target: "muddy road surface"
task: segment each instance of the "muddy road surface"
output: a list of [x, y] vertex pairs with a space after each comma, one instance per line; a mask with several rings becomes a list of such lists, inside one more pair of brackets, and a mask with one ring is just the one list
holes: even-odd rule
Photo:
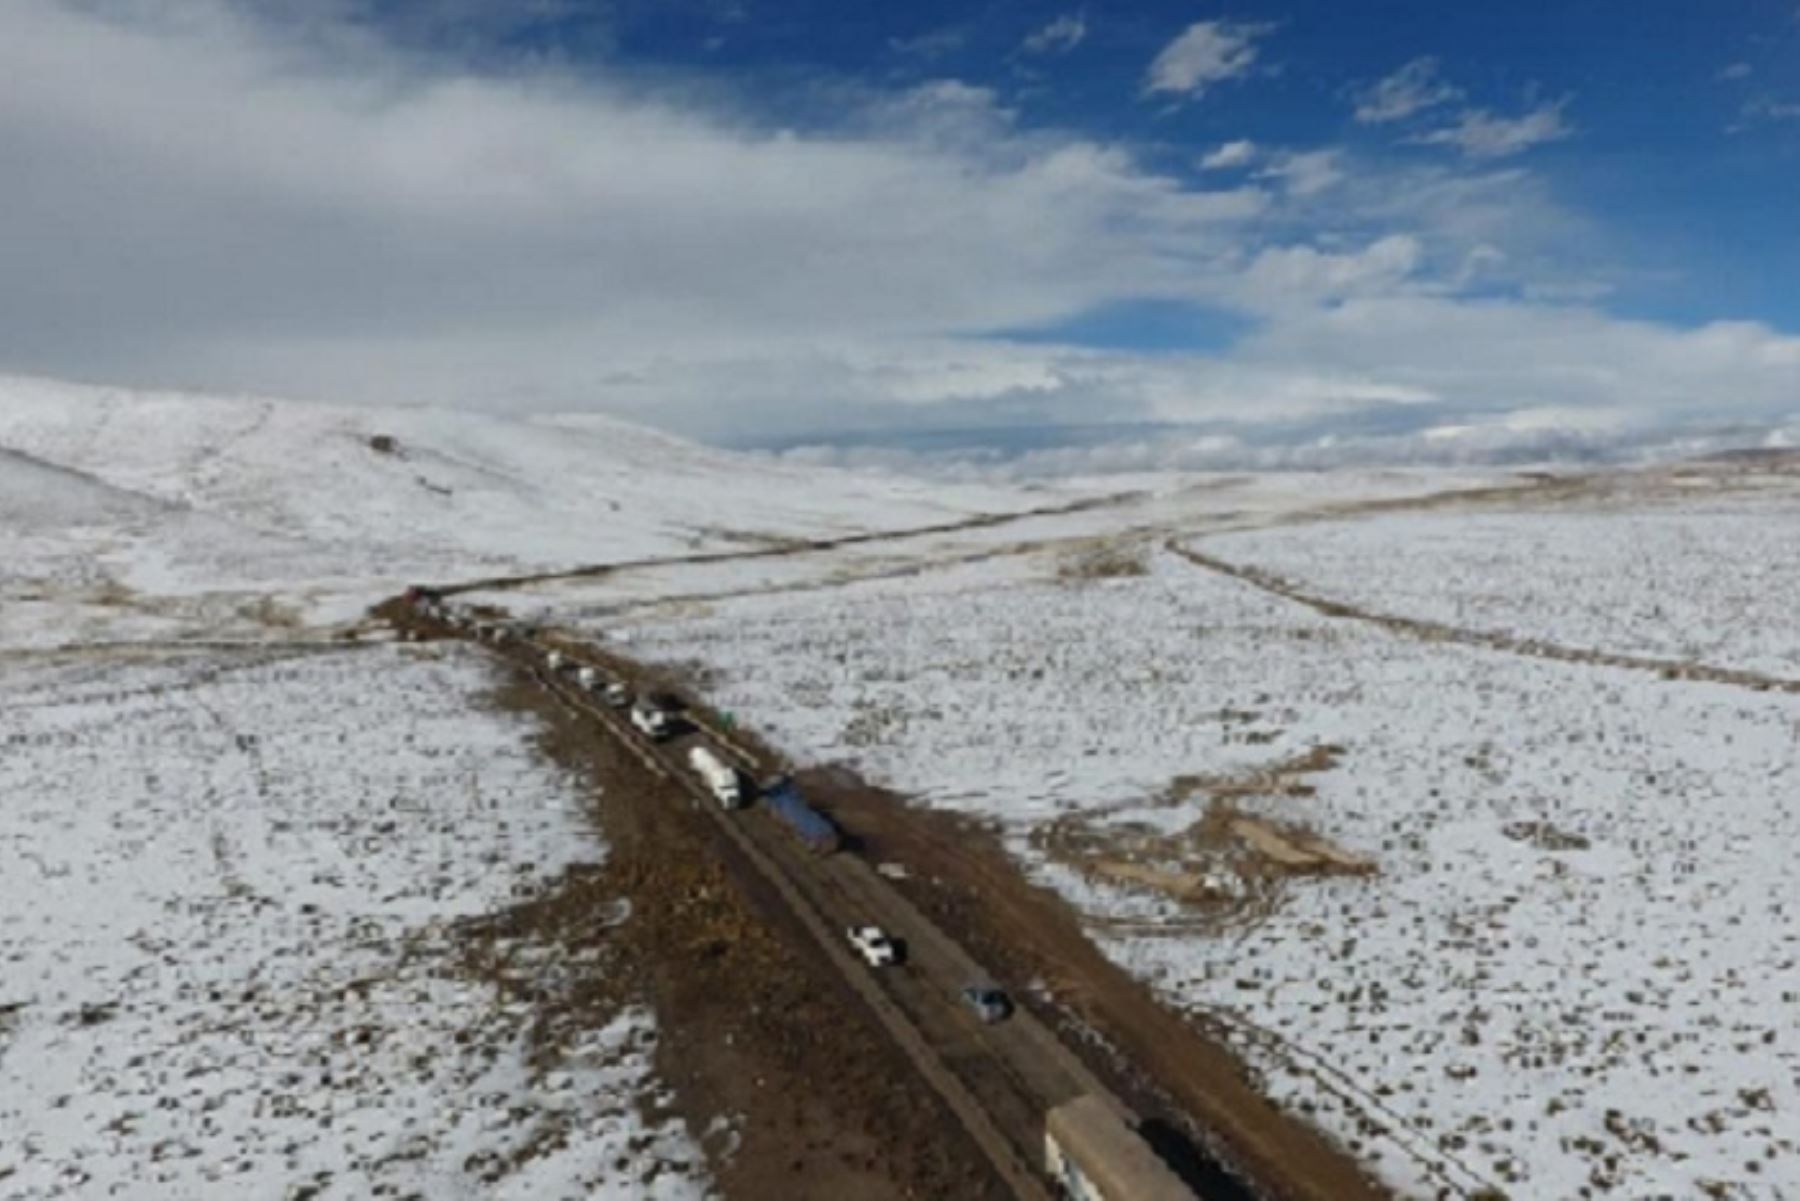
[[[589, 773], [604, 791], [595, 811], [613, 849], [610, 887], [631, 901], [634, 925], [655, 932], [640, 952], [662, 1033], [658, 1064], [698, 1136], [731, 1111], [748, 1115], [727, 1156], [713, 1161], [728, 1196], [1052, 1196], [1041, 1166], [1046, 1112], [1070, 1099], [1099, 1094], [1128, 1116], [1168, 1170], [1204, 1201], [1357, 1201], [1385, 1196], [1345, 1154], [1265, 1101], [1212, 1032], [1168, 1010], [1096, 949], [1061, 899], [1028, 884], [991, 836], [885, 794], [834, 768], [800, 772], [799, 787], [844, 833], [838, 853], [817, 855], [759, 806], [723, 809], [686, 767], [687, 750], [704, 744], [758, 781], [789, 769], [753, 732], [726, 725], [666, 677], [592, 644], [540, 633], [490, 648], [513, 668], [512, 702], [535, 710], [550, 724], [545, 750]], [[546, 659], [550, 650], [674, 706], [682, 715], [670, 737], [653, 740]], [[713, 933], [672, 935], [642, 915], [667, 912], [698, 891], [736, 915]], [[879, 924], [906, 948], [901, 965], [871, 969], [850, 951], [846, 927]], [[1007, 1021], [982, 1023], [959, 996], [966, 985], [995, 982], [1017, 1006]], [[798, 1179], [822, 1170], [862, 1172], [850, 1192], [769, 1190], [785, 1166]], [[395, 603], [385, 614], [414, 637], [466, 635]], [[784, 1025], [784, 1032], [744, 1029], [751, 1021]], [[745, 1076], [762, 1082], [747, 1097]]]

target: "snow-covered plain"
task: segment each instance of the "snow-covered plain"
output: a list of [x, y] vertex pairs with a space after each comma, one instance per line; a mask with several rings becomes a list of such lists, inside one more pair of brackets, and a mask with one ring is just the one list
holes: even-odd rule
[[100, 1197], [163, 1198], [569, 1197], [678, 1198], [705, 1194], [698, 1154], [679, 1123], [644, 1116], [658, 1089], [647, 1060], [655, 1029], [648, 1015], [628, 1008], [548, 1066], [527, 1056], [532, 1012], [459, 971], [453, 924], [527, 896], [568, 865], [604, 854], [581, 817], [581, 790], [532, 756], [523, 722], [480, 709], [489, 671], [468, 652], [425, 653], [382, 648], [38, 655], [0, 670], [6, 725], [0, 751], [0, 1199]]
[[1248, 562], [1339, 600], [1381, 612], [1527, 638], [1545, 638], [1573, 647], [1711, 665], [1800, 680], [1800, 478], [1772, 481], [1753, 495], [1736, 494], [1723, 501], [1703, 494], [1644, 497], [1630, 508], [1608, 505], [1509, 512], [1442, 511], [1323, 523], [1301, 530], [1251, 532], [1209, 540], [1205, 549], [1227, 560]]
[[[998, 822], [1018, 857], [1087, 912], [1102, 945], [1179, 1005], [1230, 1027], [1276, 1097], [1313, 1113], [1408, 1196], [1473, 1195], [1490, 1186], [1513, 1198], [1800, 1196], [1800, 1151], [1792, 1116], [1800, 1107], [1800, 872], [1799, 868], [1800, 698], [1420, 640], [1318, 613], [1153, 551], [1142, 575], [1068, 580], [1057, 553], [814, 591], [716, 601], [700, 612], [638, 613], [616, 632], [640, 654], [695, 668], [713, 698], [805, 760], [850, 760], [880, 784]], [[1377, 862], [1376, 876], [1290, 877], [1246, 868], [1244, 847], [1206, 836], [1208, 813], [1221, 806], [1308, 829]], [[1066, 851], [1154, 849], [1159, 866], [1242, 875], [1237, 899], [1188, 903], [1108, 882]], [[1388, 516], [1364, 538], [1396, 579], [1433, 571], [1435, 544], [1407, 542], [1408, 521]], [[1499, 588], [1530, 576], [1538, 545], [1505, 522], [1477, 526]], [[1536, 613], [1547, 621], [1581, 603], [1536, 580]], [[1254, 535], [1257, 550], [1328, 536], [1297, 525]], [[1699, 594], [1682, 619], [1729, 625]], [[1327, 747], [1342, 748], [1323, 770], [1285, 771]], [[1681, 553], [1682, 527], [1649, 524], [1642, 537], [1673, 531], [1665, 558]]]

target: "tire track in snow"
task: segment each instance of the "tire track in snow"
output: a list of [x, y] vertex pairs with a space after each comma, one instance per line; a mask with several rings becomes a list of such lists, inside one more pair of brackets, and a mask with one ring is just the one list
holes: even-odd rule
[[791, 556], [1008, 525], [1034, 518], [1071, 515], [1096, 509], [1121, 506], [1147, 496], [1143, 491], [1129, 491], [1076, 499], [1065, 503], [1010, 512], [978, 514], [952, 521], [894, 530], [877, 530], [833, 537], [795, 540], [752, 549], [708, 552], [686, 556], [659, 556], [584, 566], [565, 570], [479, 579], [435, 586], [432, 590], [444, 596], [483, 591], [507, 590], [563, 580], [590, 578], [650, 568], [722, 563]]
[[1656, 673], [1665, 679], [1714, 683], [1756, 691], [1800, 694], [1800, 681], [1748, 670], [1577, 647], [1490, 630], [1471, 629], [1430, 620], [1374, 611], [1316, 593], [1294, 581], [1249, 564], [1231, 562], [1170, 540], [1164, 546], [1174, 555], [1202, 569], [1228, 576], [1272, 595], [1309, 608], [1327, 617], [1361, 621], [1400, 635], [1424, 641], [1452, 643], [1538, 659]]

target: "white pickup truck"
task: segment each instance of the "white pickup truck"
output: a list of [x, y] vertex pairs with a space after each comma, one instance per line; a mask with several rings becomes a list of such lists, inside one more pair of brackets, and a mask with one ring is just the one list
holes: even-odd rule
[[854, 950], [872, 967], [890, 966], [898, 962], [899, 952], [897, 944], [879, 927], [874, 924], [847, 928], [846, 935]]
[[742, 805], [744, 798], [743, 780], [739, 772], [724, 761], [709, 748], [698, 746], [691, 749], [688, 754], [688, 763], [723, 808], [736, 808]]
[[654, 740], [660, 740], [666, 737], [672, 732], [673, 727], [669, 713], [648, 699], [641, 699], [631, 706], [629, 718], [633, 726], [646, 736]]

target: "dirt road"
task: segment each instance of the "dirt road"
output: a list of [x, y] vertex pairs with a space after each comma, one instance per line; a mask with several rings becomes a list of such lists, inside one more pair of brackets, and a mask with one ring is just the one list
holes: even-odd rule
[[784, 557], [998, 527], [1038, 518], [1064, 516], [1123, 505], [1142, 498], [1143, 492], [1129, 491], [1088, 497], [1011, 512], [977, 514], [950, 521], [900, 529], [864, 531], [830, 538], [784, 539], [748, 549], [641, 558], [540, 573], [491, 577], [440, 584], [433, 590], [447, 597], [472, 592], [513, 590], [556, 581], [588, 579], [659, 567], [706, 565]]
[[[956, 830], [841, 773], [805, 773], [801, 786], [850, 835], [845, 852], [820, 858], [806, 849], [766, 812], [722, 810], [689, 774], [682, 756], [702, 741], [761, 778], [784, 766], [748, 731], [723, 729], [714, 715], [685, 697], [689, 721], [678, 735], [658, 745], [640, 737], [622, 718], [543, 666], [550, 648], [630, 682], [639, 693], [672, 694], [669, 681], [600, 647], [547, 637], [540, 643], [514, 642], [502, 651], [537, 688], [580, 717], [591, 734], [666, 793], [685, 795], [687, 813], [713, 827], [718, 848], [708, 856], [733, 866], [741, 886], [773, 898], [814, 966], [827, 965], [940, 1101], [957, 1135], [974, 1143], [1009, 1194], [1038, 1201], [1047, 1195], [1039, 1167], [1046, 1112], [1084, 1093], [1105, 1096], [1142, 1119], [1141, 1133], [1205, 1201], [1291, 1198], [1297, 1201], [1354, 1201], [1385, 1195], [1344, 1155], [1261, 1099], [1232, 1057], [1203, 1029], [1170, 1012], [1097, 951], [1059, 900], [1028, 885], [1001, 850], [976, 832]], [[872, 971], [849, 953], [845, 926], [876, 923], [904, 942], [908, 952], [903, 966]], [[1006, 986], [1022, 1007], [1008, 1021], [984, 1026], [960, 1001], [960, 989], [981, 980]], [[907, 865], [909, 879], [896, 883], [875, 869], [890, 858]]]
[[1527, 657], [1656, 673], [1664, 678], [1709, 682], [1764, 692], [1800, 693], [1800, 681], [1739, 669], [1568, 646], [1542, 639], [1525, 638], [1499, 631], [1471, 629], [1440, 622], [1370, 610], [1314, 592], [1304, 586], [1251, 565], [1229, 561], [1171, 540], [1165, 545], [1172, 554], [1197, 567], [1235, 579], [1329, 617], [1359, 621], [1419, 640], [1453, 643]]

